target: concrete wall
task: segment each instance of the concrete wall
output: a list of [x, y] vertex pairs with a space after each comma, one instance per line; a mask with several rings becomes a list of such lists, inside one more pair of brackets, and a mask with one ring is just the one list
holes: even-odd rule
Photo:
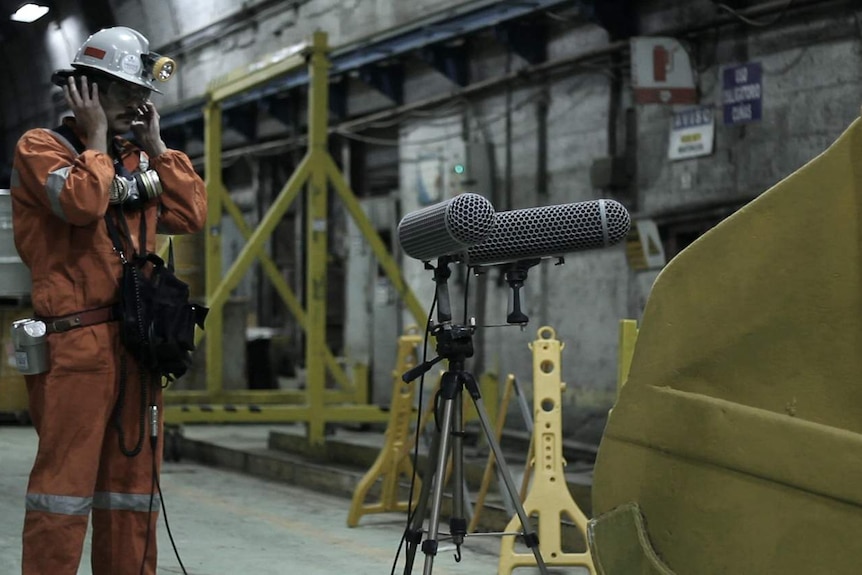
[[[859, 113], [862, 61], [858, 15], [849, 2], [834, 2], [797, 12], [794, 8], [772, 26], [747, 26], [720, 11], [709, 1], [648, 0], [636, 3], [642, 35], [695, 26], [720, 17], [732, 23], [691, 36], [682, 35], [696, 73], [700, 103], [721, 109], [721, 69], [741, 62], [760, 62], [763, 69], [763, 120], [743, 127], [725, 127], [718, 116], [714, 154], [704, 158], [671, 162], [666, 155], [673, 106], [632, 104], [627, 54], [615, 68], [604, 62], [572, 67], [568, 71], [514, 82], [416, 114], [407, 114], [380, 146], [365, 145], [367, 158], [385, 143], [396, 149], [401, 215], [420, 206], [420, 182], [438, 181], [432, 198], [443, 199], [464, 190], [486, 194], [499, 210], [587, 200], [612, 194], [592, 186], [589, 175], [592, 162], [613, 153], [627, 156], [637, 167], [631, 188], [619, 196], [636, 217], [653, 217], [662, 225], [686, 213], [695, 218], [705, 206], [726, 205], [725, 214], [759, 194], [826, 148]], [[528, 328], [484, 328], [477, 337], [477, 368], [516, 374], [529, 391], [531, 356], [527, 346], [541, 325], [551, 325], [566, 344], [563, 360], [566, 435], [586, 441], [596, 440], [615, 393], [618, 319], [640, 315], [657, 271], [631, 271], [622, 247], [569, 255], [565, 267], [546, 262], [531, 271], [527, 284], [529, 324]], [[265, 0], [238, 3], [228, 0], [142, 2], [138, 0], [113, 0], [116, 22], [142, 29], [156, 49], [169, 48], [180, 62], [181, 70], [159, 102], [165, 108], [202, 93], [210, 79], [305, 38], [315, 28], [326, 30], [333, 46], [355, 42], [435, 12], [465, 5], [455, 0], [375, 0], [284, 2]], [[605, 48], [610, 42], [604, 29], [572, 12], [548, 15], [552, 32], [547, 49], [552, 62]], [[492, 79], [529, 66], [485, 33], [472, 41], [470, 65], [473, 81]], [[509, 290], [494, 271], [471, 285], [473, 311], [482, 324], [504, 324]], [[411, 60], [404, 88], [406, 102], [454, 92], [455, 86], [435, 71]], [[387, 99], [353, 79], [348, 109], [353, 116], [387, 106]], [[346, 349], [370, 354], [362, 339], [375, 336], [368, 314], [348, 310], [347, 317], [361, 317], [361, 326], [346, 325]], [[404, 274], [423, 303], [430, 305], [433, 283], [420, 263], [404, 258]], [[370, 285], [349, 285], [347, 290], [386, 290], [371, 270], [364, 271]], [[453, 281], [453, 305], [460, 311], [464, 274]], [[375, 308], [372, 298], [353, 295], [347, 304]], [[617, 144], [613, 151], [608, 118], [616, 106], [620, 110], [613, 131]], [[466, 163], [467, 173], [460, 177], [451, 170], [455, 163]], [[362, 140], [369, 132], [346, 133], [349, 141]], [[546, 137], [538, 117], [547, 106]], [[487, 159], [468, 154], [481, 149], [492, 151]], [[47, 118], [53, 111], [45, 105], [36, 118]], [[612, 77], [621, 78], [620, 91], [614, 91]], [[510, 425], [518, 427], [520, 417], [513, 411]], [[353, 182], [361, 182], [361, 170], [353, 172]], [[7, 109], [14, 103], [5, 97], [0, 104]], [[6, 142], [16, 137], [7, 130]], [[769, 22], [775, 14], [758, 18]]]

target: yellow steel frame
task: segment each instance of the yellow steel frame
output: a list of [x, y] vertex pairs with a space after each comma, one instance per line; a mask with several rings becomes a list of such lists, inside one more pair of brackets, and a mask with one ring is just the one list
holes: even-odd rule
[[[205, 289], [210, 312], [207, 319], [206, 337], [199, 331], [197, 339], [205, 341], [207, 391], [168, 391], [165, 397], [167, 422], [277, 422], [298, 421], [307, 423], [309, 444], [313, 448], [323, 445], [325, 423], [337, 421], [366, 422], [387, 421], [388, 414], [367, 402], [367, 371], [363, 366], [351, 379], [343, 371], [327, 346], [325, 338], [328, 204], [326, 186], [331, 185], [371, 247], [380, 264], [417, 322], [424, 326], [425, 312], [402, 277], [399, 267], [372, 225], [328, 151], [328, 47], [326, 33], [315, 32], [308, 43], [293, 54], [282, 54], [254, 63], [211, 83], [204, 112], [205, 130], [205, 178], [208, 196], [207, 232], [205, 242]], [[239, 209], [232, 201], [222, 181], [222, 101], [252, 88], [305, 65], [309, 73], [308, 116], [308, 148], [306, 154], [257, 227], [252, 232], [245, 223]], [[223, 389], [222, 357], [223, 351], [223, 305], [255, 259], [259, 259], [263, 269], [286, 305], [306, 334], [306, 357], [307, 380], [305, 391], [227, 391]], [[303, 187], [307, 187], [307, 233], [306, 306], [305, 310], [264, 250], [264, 244]], [[221, 268], [221, 222], [225, 210], [233, 219], [246, 240], [244, 248], [225, 274]], [[340, 389], [326, 389], [327, 370]]]

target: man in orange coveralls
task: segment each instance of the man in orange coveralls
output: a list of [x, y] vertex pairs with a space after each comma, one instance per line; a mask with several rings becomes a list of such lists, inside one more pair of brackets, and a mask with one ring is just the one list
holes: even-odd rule
[[[160, 135], [159, 113], [149, 99], [155, 80], [166, 80], [173, 71], [174, 61], [149, 52], [148, 39], [130, 28], [118, 27], [98, 31], [80, 47], [70, 70], [55, 72], [55, 83], [62, 83], [66, 100], [74, 114], [55, 130], [33, 129], [23, 134], [15, 150], [11, 190], [16, 248], [32, 274], [32, 300], [35, 313], [47, 323], [50, 365], [45, 373], [27, 376], [30, 413], [40, 440], [28, 487], [23, 535], [23, 575], [76, 575], [91, 511], [93, 531], [91, 564], [93, 575], [121, 575], [156, 574], [155, 528], [160, 501], [154, 486], [161, 460], [161, 441], [146, 442], [146, 436], [161, 437], [159, 420], [149, 433], [142, 422], [150, 404], [162, 409], [159, 380], [141, 371], [132, 356], [122, 349], [114, 304], [118, 301], [122, 265], [106, 226], [106, 216], [115, 218], [127, 254], [155, 249], [156, 227], [163, 233], [193, 233], [204, 227], [207, 203], [205, 187], [186, 154], [167, 148]], [[136, 144], [120, 138], [131, 130]]]

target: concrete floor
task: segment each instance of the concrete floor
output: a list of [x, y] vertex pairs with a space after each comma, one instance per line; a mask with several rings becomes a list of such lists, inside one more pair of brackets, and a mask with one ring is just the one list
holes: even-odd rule
[[[188, 575], [286, 575], [296, 573], [307, 575], [385, 575], [390, 573], [404, 526], [404, 514], [384, 514], [363, 517], [361, 526], [351, 529], [345, 526], [349, 500], [301, 488], [263, 480], [232, 472], [187, 462], [165, 464], [161, 482], [171, 528]], [[20, 537], [27, 480], [38, 440], [31, 427], [0, 426], [0, 574], [13, 575], [20, 572]], [[462, 563], [454, 563], [453, 552], [442, 546], [432, 569], [436, 575], [492, 574], [497, 572], [498, 537], [475, 537], [465, 542]], [[159, 533], [159, 575], [183, 573], [170, 545], [162, 516]], [[78, 575], [90, 575], [88, 542]], [[424, 557], [419, 551], [413, 573], [421, 573]], [[536, 569], [518, 569], [516, 575], [535, 573]], [[566, 573], [582, 573], [578, 568]]]

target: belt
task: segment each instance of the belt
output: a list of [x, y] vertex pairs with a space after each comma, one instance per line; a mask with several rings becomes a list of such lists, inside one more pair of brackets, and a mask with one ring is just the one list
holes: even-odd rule
[[103, 307], [71, 314], [66, 316], [50, 317], [43, 317], [37, 318], [46, 323], [47, 333], [61, 333], [73, 329], [107, 322], [119, 319], [115, 313], [114, 306]]

